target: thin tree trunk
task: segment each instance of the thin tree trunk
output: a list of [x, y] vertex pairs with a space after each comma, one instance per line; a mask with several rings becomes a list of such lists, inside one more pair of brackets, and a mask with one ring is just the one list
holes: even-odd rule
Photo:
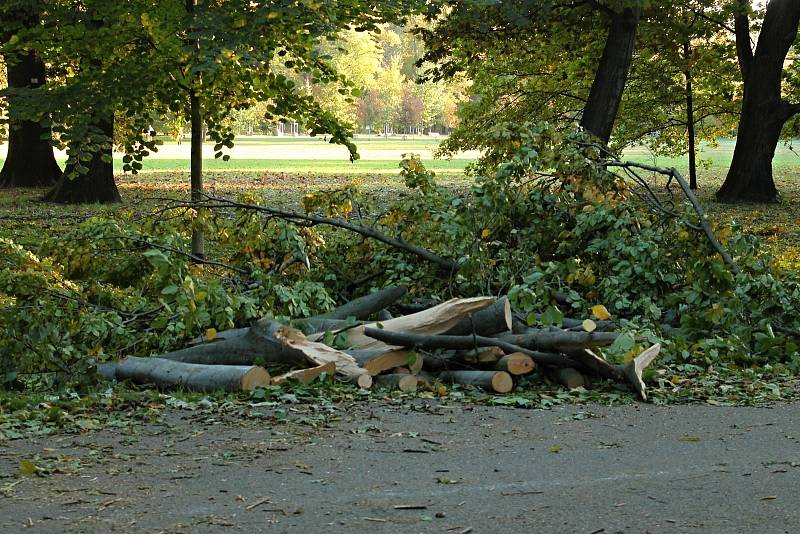
[[686, 70], [684, 74], [686, 83], [686, 95], [687, 125], [689, 150], [688, 159], [689, 167], [690, 189], [695, 190], [698, 188], [696, 163], [696, 142], [694, 112], [693, 91], [693, 82], [691, 68], [691, 46], [688, 41], [683, 44], [684, 54], [684, 58], [686, 62]]
[[89, 169], [87, 173], [75, 173], [74, 165], [68, 165], [55, 187], [48, 192], [44, 199], [48, 201], [65, 204], [100, 203], [114, 203], [122, 201], [114, 179], [113, 158], [113, 148], [114, 125], [113, 115], [97, 124], [109, 141], [109, 145], [100, 149], [86, 165]]
[[[49, 141], [51, 129], [33, 121], [16, 121], [12, 120], [9, 129], [8, 152], [0, 174], [0, 188], [21, 187], [38, 187], [51, 185], [56, 182], [62, 173], [55, 159], [52, 146]], [[12, 63], [7, 64], [8, 84], [10, 88], [35, 88], [45, 84], [45, 65], [35, 52], [31, 51], [15, 60], [5, 58]], [[9, 110], [12, 117], [18, 104], [16, 99], [11, 94], [8, 99]]]
[[[190, 164], [191, 199], [194, 203], [202, 200], [203, 192], [203, 172], [202, 149], [205, 134], [203, 123], [200, 99], [196, 89], [192, 88], [190, 92], [190, 113], [191, 131]], [[192, 233], [192, 254], [196, 257], [201, 258], [205, 257], [205, 243], [203, 231], [195, 228]], [[187, 13], [194, 15], [197, 0], [186, 0]], [[194, 45], [199, 48], [199, 42]]]
[[[203, 171], [202, 148], [203, 143], [202, 120], [199, 97], [193, 92], [191, 96], [191, 148], [190, 152], [191, 164], [191, 198], [193, 202], [198, 202], [202, 200], [203, 188]], [[203, 258], [205, 254], [204, 234], [202, 230], [194, 229], [192, 235], [192, 254], [199, 258]]]
[[796, 0], [770, 0], [755, 52], [751, 51], [749, 44], [750, 24], [746, 14], [740, 14], [736, 19], [737, 48], [744, 84], [744, 96], [733, 160], [725, 181], [716, 195], [719, 201], [774, 202], [777, 197], [772, 171], [772, 161], [783, 126], [787, 120], [800, 111], [800, 106], [790, 104], [781, 98], [781, 90], [784, 61], [796, 38], [800, 21], [800, 3]]
[[640, 8], [626, 8], [612, 16], [611, 23], [604, 49], [583, 113], [581, 124], [585, 129], [607, 144], [609, 142], [624, 90], [633, 56], [636, 34], [641, 12]]

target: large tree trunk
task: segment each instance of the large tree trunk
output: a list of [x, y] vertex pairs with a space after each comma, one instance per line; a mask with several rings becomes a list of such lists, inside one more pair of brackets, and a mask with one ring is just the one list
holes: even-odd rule
[[799, 111], [800, 107], [791, 105], [780, 97], [784, 61], [796, 38], [800, 21], [800, 3], [796, 0], [770, 0], [754, 54], [749, 47], [749, 20], [744, 14], [736, 17], [737, 48], [744, 82], [744, 97], [733, 160], [724, 184], [717, 193], [718, 200], [725, 202], [745, 201], [750, 202], [774, 202], [777, 195], [772, 172], [772, 161], [783, 126], [788, 119]]
[[[67, 204], [96, 203], [111, 203], [120, 202], [121, 198], [114, 179], [113, 160], [113, 150], [110, 142], [107, 147], [100, 149], [86, 165], [90, 171], [86, 173], [74, 173], [74, 165], [68, 165], [63, 175], [54, 188], [49, 191], [44, 199], [53, 202]], [[113, 117], [100, 122], [99, 126], [105, 136], [112, 140], [114, 132]]]
[[581, 124], [585, 129], [607, 144], [609, 142], [627, 80], [635, 46], [636, 34], [641, 12], [639, 8], [627, 8], [613, 15], [604, 49], [583, 113]]
[[[0, 187], [38, 187], [52, 185], [62, 174], [54, 156], [53, 148], [49, 140], [51, 132], [50, 127], [43, 127], [38, 122], [24, 121], [12, 121], [9, 128], [8, 151], [3, 167], [0, 171]], [[33, 88], [41, 86], [45, 81], [45, 65], [35, 52], [29, 52], [7, 65], [8, 83], [10, 88]], [[13, 118], [17, 104], [16, 99], [10, 94], [8, 102], [10, 113]]]

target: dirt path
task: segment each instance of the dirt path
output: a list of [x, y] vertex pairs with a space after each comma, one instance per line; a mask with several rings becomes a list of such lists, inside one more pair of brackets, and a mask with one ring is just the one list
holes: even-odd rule
[[[214, 414], [171, 410], [161, 423], [77, 435], [73, 434], [0, 443], [0, 532], [182, 532], [186, 533], [247, 532], [450, 532], [596, 532], [796, 532], [800, 521], [800, 405], [778, 405], [771, 408], [722, 408], [706, 406], [565, 407], [546, 411], [443, 405], [431, 400], [411, 404], [374, 406], [364, 404], [338, 407], [343, 416], [321, 429], [299, 424], [277, 424], [255, 412], [248, 418], [227, 419]], [[19, 460], [28, 459], [54, 472], [41, 477], [19, 477]]]

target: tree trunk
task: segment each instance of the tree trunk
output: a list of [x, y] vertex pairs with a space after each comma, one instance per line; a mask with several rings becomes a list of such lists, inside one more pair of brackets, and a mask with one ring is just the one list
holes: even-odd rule
[[641, 12], [639, 8], [627, 8], [613, 15], [603, 53], [598, 66], [588, 99], [584, 108], [581, 124], [585, 129], [607, 144], [609, 142], [624, 90], [633, 56], [636, 34]]
[[114, 179], [112, 139], [114, 135], [113, 115], [107, 119], [99, 122], [99, 127], [104, 135], [110, 140], [108, 146], [98, 150], [89, 162], [85, 164], [90, 170], [86, 173], [75, 173], [74, 165], [68, 165], [55, 187], [48, 192], [44, 199], [51, 202], [67, 204], [102, 203], [112, 203], [121, 202], [121, 197]]
[[774, 202], [777, 196], [772, 171], [772, 161], [784, 123], [800, 110], [799, 106], [793, 106], [781, 98], [781, 87], [784, 61], [795, 40], [800, 22], [800, 3], [795, 0], [772, 0], [767, 6], [767, 11], [754, 54], [749, 48], [749, 20], [744, 14], [736, 17], [737, 48], [744, 82], [744, 96], [733, 160], [725, 181], [716, 195], [721, 202]]
[[[203, 190], [203, 170], [202, 149], [203, 141], [202, 120], [199, 97], [193, 92], [191, 96], [191, 144], [190, 155], [191, 161], [190, 165], [191, 169], [191, 201], [198, 202], [202, 200]], [[205, 246], [204, 235], [202, 230], [194, 228], [192, 234], [192, 255], [202, 259], [205, 255]]]
[[[51, 131], [49, 127], [44, 127], [37, 122], [23, 120], [16, 122], [12, 121], [9, 128], [8, 151], [3, 167], [0, 171], [0, 188], [23, 187], [38, 187], [52, 185], [62, 174], [53, 154], [53, 148], [50, 142]], [[45, 65], [34, 51], [19, 57], [17, 62], [7, 63], [8, 82], [9, 88], [37, 88], [45, 83]], [[9, 113], [13, 116], [17, 101], [12, 95], [8, 98]]]
[[695, 130], [694, 107], [693, 82], [691, 68], [691, 45], [688, 41], [683, 44], [684, 56], [686, 63], [685, 80], [686, 102], [686, 113], [689, 151], [688, 158], [689, 167], [690, 189], [696, 190], [698, 186], [697, 180], [696, 157], [696, 139]]

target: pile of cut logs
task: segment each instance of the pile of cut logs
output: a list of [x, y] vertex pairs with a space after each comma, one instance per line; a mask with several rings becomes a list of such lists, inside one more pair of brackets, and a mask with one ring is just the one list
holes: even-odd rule
[[[453, 299], [422, 310], [396, 304], [406, 291], [403, 287], [391, 287], [350, 302], [326, 314], [285, 324], [269, 319], [261, 319], [248, 328], [228, 330], [196, 340], [184, 349], [148, 358], [130, 357], [120, 361], [98, 364], [98, 370], [105, 378], [200, 391], [235, 391], [294, 381], [309, 383], [324, 373], [338, 376], [363, 388], [370, 388], [375, 384], [409, 392], [433, 386], [436, 382], [472, 385], [501, 394], [513, 390], [515, 377], [538, 371], [548, 380], [573, 388], [585, 386], [595, 379], [609, 379], [626, 384], [644, 401], [647, 397], [642, 372], [658, 355], [661, 346], [655, 344], [625, 365], [613, 365], [591, 349], [612, 344], [618, 336], [611, 321], [565, 319], [561, 327], [532, 328], [512, 311], [507, 298], [483, 297]], [[299, 369], [271, 377], [265, 367], [278, 364]], [[389, 308], [414, 311], [395, 318], [388, 312]], [[347, 348], [334, 348], [322, 340]]]

